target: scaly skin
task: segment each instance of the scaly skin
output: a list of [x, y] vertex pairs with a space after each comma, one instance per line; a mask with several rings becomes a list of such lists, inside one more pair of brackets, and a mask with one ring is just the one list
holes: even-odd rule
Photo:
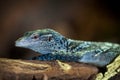
[[41, 30], [30, 31], [26, 33], [25, 33], [23, 37], [22, 37], [16, 41], [16, 46], [19, 47], [27, 48], [35, 51], [42, 54], [41, 56], [35, 57], [32, 59], [37, 60], [56, 60], [69, 61], [73, 61], [87, 63], [95, 65], [99, 67], [103, 67], [110, 63], [112, 61], [120, 54], [120, 45], [118, 44], [106, 42], [95, 42], [75, 40], [70, 39], [66, 38], [59, 33], [51, 29], [43, 29]]

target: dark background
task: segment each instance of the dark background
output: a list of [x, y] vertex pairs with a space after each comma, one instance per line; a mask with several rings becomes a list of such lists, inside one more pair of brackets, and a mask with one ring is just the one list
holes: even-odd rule
[[62, 34], [67, 37], [74, 39], [84, 40], [97, 41], [107, 41], [111, 42], [120, 43], [120, 16], [120, 4], [119, 0], [22, 0], [1, 0], [0, 3], [0, 57], [9, 58], [25, 59], [32, 56], [36, 55], [35, 52], [27, 49], [21, 48], [16, 48], [14, 45], [15, 40], [22, 36], [24, 32], [32, 30], [47, 28], [51, 28], [54, 29]]

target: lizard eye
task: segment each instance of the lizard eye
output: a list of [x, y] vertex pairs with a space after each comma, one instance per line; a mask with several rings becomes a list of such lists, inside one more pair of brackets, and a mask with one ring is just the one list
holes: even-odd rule
[[34, 35], [33, 34], [32, 39], [38, 39], [40, 37], [38, 35]]

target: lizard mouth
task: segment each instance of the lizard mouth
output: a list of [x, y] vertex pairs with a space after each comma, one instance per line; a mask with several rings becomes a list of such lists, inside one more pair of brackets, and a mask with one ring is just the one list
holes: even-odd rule
[[23, 40], [19, 41], [18, 40], [15, 42], [15, 46], [18, 47], [26, 47], [30, 44], [28, 44], [24, 41]]
[[15, 42], [15, 46], [20, 47], [21, 45], [21, 43], [17, 41]]

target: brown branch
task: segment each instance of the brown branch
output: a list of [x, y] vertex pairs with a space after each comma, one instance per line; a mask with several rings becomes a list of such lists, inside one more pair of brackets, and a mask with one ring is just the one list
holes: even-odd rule
[[69, 62], [63, 62], [65, 63], [58, 61], [39, 61], [33, 60], [35, 61], [31, 60], [16, 60], [10, 59], [0, 58], [0, 80], [92, 80], [94, 79], [96, 74], [98, 73], [98, 69], [96, 67], [89, 65], [81, 63]]

